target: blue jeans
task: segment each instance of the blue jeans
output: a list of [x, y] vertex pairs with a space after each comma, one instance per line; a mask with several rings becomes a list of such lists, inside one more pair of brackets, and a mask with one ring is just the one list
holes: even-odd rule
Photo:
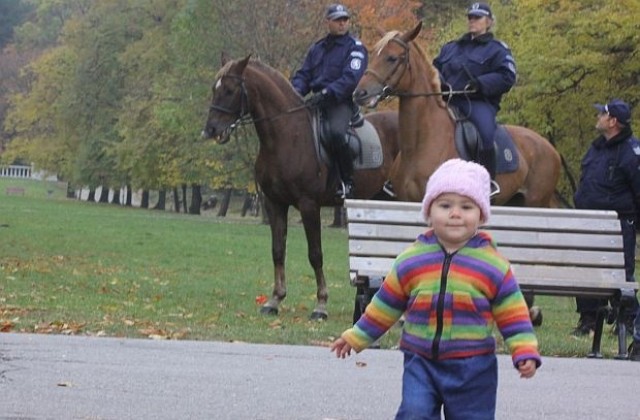
[[483, 355], [459, 359], [453, 359], [433, 361], [416, 354], [406, 352], [404, 356], [404, 364], [402, 398], [401, 404], [396, 415], [396, 420], [430, 420], [441, 419], [441, 411], [444, 406], [444, 415], [446, 419], [458, 420], [487, 420], [495, 418], [497, 386], [497, 360], [495, 354]]

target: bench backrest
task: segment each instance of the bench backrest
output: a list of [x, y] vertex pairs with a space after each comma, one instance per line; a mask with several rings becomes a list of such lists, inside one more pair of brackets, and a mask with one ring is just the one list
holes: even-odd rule
[[[491, 232], [498, 245], [500, 252], [511, 261], [514, 273], [523, 290], [537, 293], [576, 296], [575, 288], [580, 287], [584, 296], [609, 296], [620, 288], [625, 279], [623, 247], [620, 223], [615, 212], [586, 210], [507, 207], [492, 206], [491, 223], [481, 228]], [[420, 216], [421, 203], [387, 202], [364, 200], [346, 200], [349, 241], [349, 263], [352, 276], [384, 276], [388, 271], [395, 257], [428, 228]]]

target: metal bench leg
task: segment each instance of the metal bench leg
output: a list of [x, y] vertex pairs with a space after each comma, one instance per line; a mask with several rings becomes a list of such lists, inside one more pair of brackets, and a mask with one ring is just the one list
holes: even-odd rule
[[598, 309], [596, 316], [595, 332], [594, 334], [591, 352], [586, 356], [589, 358], [596, 358], [600, 359], [604, 357], [603, 356], [600, 350], [605, 317], [607, 316], [609, 309], [608, 307], [602, 307]]
[[618, 349], [618, 354], [614, 358], [618, 360], [625, 360], [628, 358], [626, 340], [626, 326], [625, 319], [626, 313], [625, 308], [620, 304], [616, 316], [617, 321]]

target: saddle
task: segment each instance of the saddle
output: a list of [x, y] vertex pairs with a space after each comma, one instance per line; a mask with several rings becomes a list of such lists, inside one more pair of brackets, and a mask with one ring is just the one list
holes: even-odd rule
[[[354, 170], [379, 168], [383, 163], [384, 156], [379, 136], [375, 128], [366, 118], [363, 125], [357, 128], [349, 127], [345, 136], [348, 143], [352, 158], [354, 162]], [[320, 110], [316, 109], [313, 113], [313, 130], [315, 146], [317, 154], [322, 161], [331, 166], [333, 163], [333, 155], [329, 152], [333, 149], [328, 134], [328, 122]]]
[[[466, 160], [477, 160], [480, 147], [481, 141], [477, 128], [472, 122], [455, 107], [450, 104], [449, 111], [455, 122], [455, 126], [454, 141], [456, 149], [461, 159]], [[496, 174], [516, 172], [519, 166], [519, 156], [515, 145], [511, 136], [503, 125], [498, 125], [494, 140], [494, 144], [496, 155]]]

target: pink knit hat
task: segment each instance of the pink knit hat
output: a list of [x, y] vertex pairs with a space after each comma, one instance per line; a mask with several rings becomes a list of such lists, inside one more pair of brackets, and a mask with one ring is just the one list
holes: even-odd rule
[[431, 176], [427, 183], [425, 195], [422, 202], [422, 214], [426, 222], [428, 218], [431, 205], [436, 198], [444, 193], [455, 193], [469, 197], [477, 204], [481, 211], [481, 223], [486, 223], [490, 217], [490, 175], [484, 167], [474, 162], [466, 161], [459, 159], [451, 159], [441, 164]]

